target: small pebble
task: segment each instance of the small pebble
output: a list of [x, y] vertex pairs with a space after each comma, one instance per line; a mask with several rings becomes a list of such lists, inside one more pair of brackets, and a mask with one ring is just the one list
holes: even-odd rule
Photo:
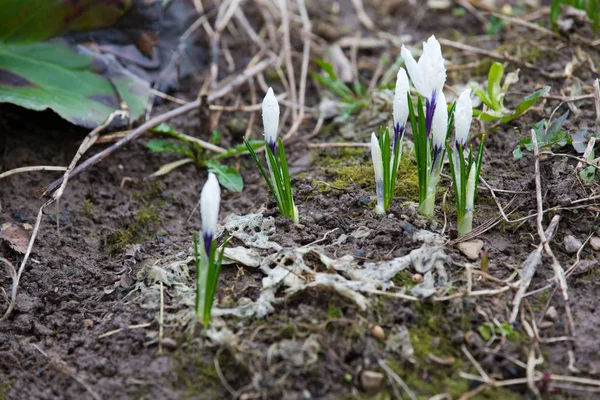
[[365, 370], [360, 375], [360, 380], [362, 388], [366, 391], [374, 391], [378, 390], [381, 386], [384, 376], [383, 374], [375, 371]]
[[165, 348], [169, 350], [174, 350], [178, 347], [176, 342], [174, 339], [167, 337], [160, 340], [160, 344]]
[[93, 327], [94, 326], [94, 322], [90, 319], [84, 319], [83, 322], [84, 327], [88, 329]]
[[461, 242], [456, 245], [456, 248], [464, 255], [469, 259], [473, 261], [479, 259], [481, 250], [483, 249], [484, 244], [483, 240], [477, 239], [469, 241]]
[[582, 242], [578, 239], [572, 235], [568, 235], [564, 237], [564, 242], [563, 242], [565, 249], [565, 251], [569, 254], [575, 254], [581, 248], [582, 244]]
[[547, 329], [553, 326], [555, 324], [551, 321], [542, 321], [537, 325], [539, 329]]
[[594, 236], [590, 239], [590, 245], [592, 248], [592, 249], [597, 251], [600, 250], [600, 237]]
[[372, 336], [380, 340], [384, 340], [385, 338], [385, 333], [382, 327], [378, 325], [376, 325], [371, 328], [371, 332]]
[[555, 307], [554, 306], [550, 306], [546, 312], [545, 317], [548, 320], [555, 322], [559, 319], [558, 313]]
[[423, 283], [424, 279], [422, 275], [417, 273], [412, 276], [412, 279], [413, 283], [418, 284], [419, 284]]

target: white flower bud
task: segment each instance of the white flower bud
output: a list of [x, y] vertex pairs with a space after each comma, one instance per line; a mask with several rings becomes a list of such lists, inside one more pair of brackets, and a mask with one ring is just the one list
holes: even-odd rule
[[280, 111], [278, 102], [271, 87], [269, 88], [262, 103], [262, 113], [265, 139], [270, 146], [274, 148], [277, 138], [279, 118]]
[[214, 173], [210, 172], [207, 180], [201, 192], [200, 203], [202, 222], [202, 232], [204, 237], [210, 237], [211, 241], [215, 233], [217, 224], [220, 204], [220, 196], [221, 190], [216, 176]]

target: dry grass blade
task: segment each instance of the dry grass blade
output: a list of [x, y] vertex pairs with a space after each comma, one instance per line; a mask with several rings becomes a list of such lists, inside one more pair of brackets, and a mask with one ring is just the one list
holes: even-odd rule
[[28, 246], [26, 252], [16, 275], [16, 279], [13, 279], [12, 287], [11, 292], [11, 299], [8, 307], [0, 321], [6, 320], [11, 313], [14, 308], [17, 296], [20, 278], [23, 272], [32, 250], [36, 238], [39, 231], [40, 224], [43, 216], [43, 210], [48, 206], [54, 202], [53, 197], [40, 207]]
[[28, 167], [21, 167], [12, 169], [4, 172], [0, 174], [0, 179], [6, 178], [13, 175], [26, 172], [49, 171], [66, 171], [68, 167], [56, 166], [30, 166]]

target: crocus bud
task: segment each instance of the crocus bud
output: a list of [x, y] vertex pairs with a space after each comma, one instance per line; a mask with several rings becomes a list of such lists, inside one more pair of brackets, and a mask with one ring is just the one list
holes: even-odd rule
[[444, 93], [440, 92], [436, 99], [437, 105], [433, 116], [432, 123], [433, 147], [434, 151], [433, 158], [434, 163], [445, 146], [445, 142], [448, 128], [448, 113], [446, 99]]
[[376, 210], [377, 213], [384, 213], [384, 188], [383, 163], [381, 149], [377, 137], [373, 131], [371, 138], [371, 152], [374, 170], [375, 179], [376, 183], [377, 203]]
[[202, 222], [202, 231], [205, 249], [207, 256], [210, 252], [210, 247], [216, 231], [220, 202], [220, 187], [216, 176], [214, 173], [210, 172], [207, 180], [201, 192], [200, 203]]
[[395, 143], [399, 135], [401, 136], [404, 132], [405, 127], [409, 114], [407, 94], [409, 90], [409, 83], [407, 74], [404, 68], [400, 68], [397, 75], [395, 93], [393, 103], [393, 118]]
[[457, 101], [454, 115], [455, 135], [455, 145], [458, 150], [461, 144], [464, 148], [468, 139], [471, 124], [473, 115], [472, 101], [470, 96], [471, 92], [471, 89], [467, 89], [462, 92]]
[[279, 105], [272, 88], [269, 88], [264, 98], [262, 105], [262, 113], [265, 139], [274, 154], [276, 145], [280, 110], [279, 109]]

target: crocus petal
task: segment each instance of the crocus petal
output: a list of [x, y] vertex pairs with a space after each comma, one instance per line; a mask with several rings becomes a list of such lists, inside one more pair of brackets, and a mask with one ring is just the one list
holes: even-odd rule
[[470, 128], [473, 115], [472, 102], [470, 95], [472, 90], [466, 88], [462, 93], [458, 99], [456, 105], [454, 117], [455, 133], [455, 140], [457, 149], [461, 145], [465, 146], [468, 138]]
[[202, 231], [205, 244], [205, 249], [207, 254], [209, 253], [210, 245], [216, 231], [220, 202], [220, 187], [216, 175], [211, 172], [201, 192], [200, 203], [202, 222]]
[[384, 193], [383, 170], [383, 163], [381, 149], [377, 137], [373, 131], [371, 138], [371, 152], [374, 170], [376, 184], [377, 202], [377, 206], [376, 211], [380, 213], [384, 212]]
[[423, 77], [423, 92], [419, 91], [425, 98], [431, 98], [434, 93], [440, 93], [443, 89], [446, 78], [446, 72], [440, 44], [433, 34], [427, 41], [423, 43], [423, 52], [418, 62], [418, 67]]
[[448, 125], [448, 113], [446, 99], [444, 93], [440, 92], [437, 97], [435, 111], [432, 121], [432, 131], [434, 154], [434, 161], [445, 146], [445, 143]]
[[393, 116], [394, 130], [396, 134], [404, 127], [407, 121], [409, 113], [407, 95], [408, 90], [409, 92], [409, 83], [407, 74], [404, 68], [400, 68], [397, 75], [396, 85], [393, 103]]
[[426, 88], [424, 85], [424, 80], [425, 78], [422, 71], [409, 50], [403, 45], [401, 49], [401, 55], [404, 60], [407, 69], [414, 86], [417, 91], [418, 92], [425, 97], [431, 96], [431, 92], [426, 94]]
[[265, 139], [274, 152], [277, 137], [280, 110], [279, 109], [279, 105], [272, 88], [269, 88], [264, 98], [262, 105], [262, 113]]

